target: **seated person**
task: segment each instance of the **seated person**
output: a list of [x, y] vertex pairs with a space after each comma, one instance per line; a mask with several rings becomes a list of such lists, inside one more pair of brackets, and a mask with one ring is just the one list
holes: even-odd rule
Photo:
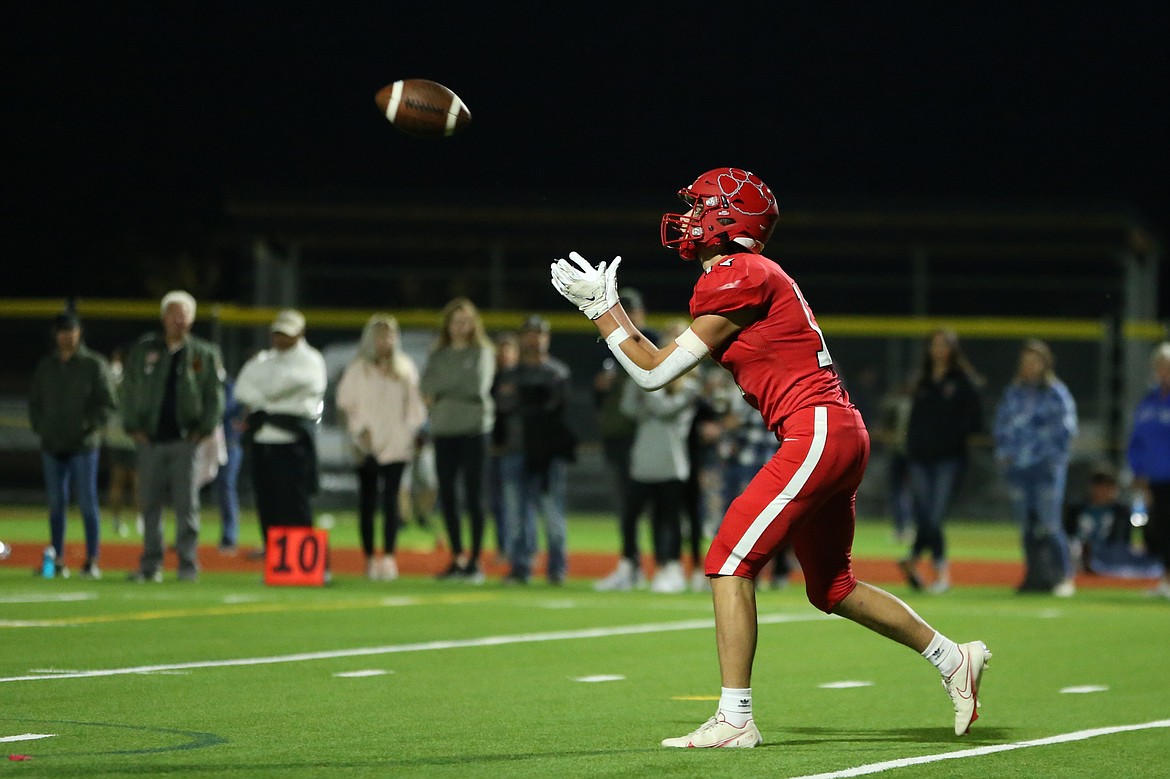
[[1131, 508], [1119, 500], [1120, 490], [1113, 469], [1106, 464], [1095, 466], [1091, 473], [1087, 498], [1083, 503], [1067, 506], [1063, 524], [1069, 538], [1075, 564], [1084, 571], [1106, 576], [1130, 578], [1160, 577], [1162, 565], [1147, 553], [1144, 543], [1134, 540], [1136, 527], [1131, 523]]

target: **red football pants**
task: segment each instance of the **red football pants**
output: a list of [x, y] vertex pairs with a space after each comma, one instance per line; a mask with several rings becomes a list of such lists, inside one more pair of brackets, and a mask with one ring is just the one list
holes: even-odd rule
[[706, 557], [705, 571], [708, 576], [734, 575], [754, 579], [778, 549], [791, 546], [804, 574], [809, 602], [828, 613], [857, 586], [850, 562], [854, 535], [856, 494], [869, 456], [869, 437], [859, 413], [855, 409], [832, 406], [820, 406], [800, 410], [786, 419], [781, 430], [783, 440], [780, 449], [731, 504]]

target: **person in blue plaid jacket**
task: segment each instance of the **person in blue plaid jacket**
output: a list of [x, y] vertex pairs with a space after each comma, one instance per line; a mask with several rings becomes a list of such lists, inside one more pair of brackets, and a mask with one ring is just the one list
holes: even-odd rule
[[[1021, 529], [1027, 572], [1021, 591], [1050, 590], [1055, 595], [1067, 597], [1075, 593], [1073, 564], [1062, 524], [1062, 513], [1071, 443], [1078, 429], [1075, 401], [1066, 386], [1054, 373], [1055, 360], [1051, 349], [1043, 341], [1028, 339], [1021, 347], [1017, 372], [997, 407], [993, 430], [996, 458], [1010, 487], [1013, 511]], [[1044, 569], [1054, 569], [1049, 575]]]

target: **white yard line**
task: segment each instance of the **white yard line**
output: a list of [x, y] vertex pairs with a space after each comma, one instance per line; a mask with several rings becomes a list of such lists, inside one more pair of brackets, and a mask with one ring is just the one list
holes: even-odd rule
[[4, 737], [0, 737], [0, 742], [8, 743], [9, 742], [16, 742], [36, 740], [47, 738], [55, 737], [57, 734], [41, 734], [28, 733], [24, 734]]
[[838, 779], [873, 774], [915, 765], [920, 765], [948, 760], [963, 759], [1033, 747], [1045, 746], [1084, 740], [1095, 737], [1140, 730], [1159, 728], [1170, 728], [1170, 719], [1138, 724], [1090, 729], [1030, 740], [1006, 744], [986, 746], [952, 752], [886, 761], [864, 765], [838, 771], [796, 777], [792, 779]]
[[[670, 632], [714, 628], [713, 618], [695, 620], [537, 633], [496, 636], [457, 640], [444, 640], [407, 644], [325, 651], [273, 656], [202, 661], [22, 676], [0, 677], [0, 683], [89, 678], [193, 669], [265, 665], [425, 651], [495, 646], [552, 641], [558, 641]], [[796, 615], [777, 614], [760, 616], [759, 624], [772, 624], [835, 619], [815, 612]]]

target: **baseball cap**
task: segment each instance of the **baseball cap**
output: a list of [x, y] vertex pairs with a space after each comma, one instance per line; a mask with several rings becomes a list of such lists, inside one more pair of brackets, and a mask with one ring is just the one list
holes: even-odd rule
[[279, 312], [273, 321], [270, 327], [270, 332], [279, 333], [293, 337], [298, 336], [304, 331], [305, 325], [305, 317], [298, 311], [291, 309], [287, 309]]
[[52, 328], [53, 332], [76, 329], [80, 327], [80, 321], [75, 311], [67, 310], [56, 315], [52, 321]]
[[550, 325], [548, 320], [538, 314], [533, 314], [525, 319], [520, 329], [521, 332], [534, 330], [544, 333], [550, 333]]

